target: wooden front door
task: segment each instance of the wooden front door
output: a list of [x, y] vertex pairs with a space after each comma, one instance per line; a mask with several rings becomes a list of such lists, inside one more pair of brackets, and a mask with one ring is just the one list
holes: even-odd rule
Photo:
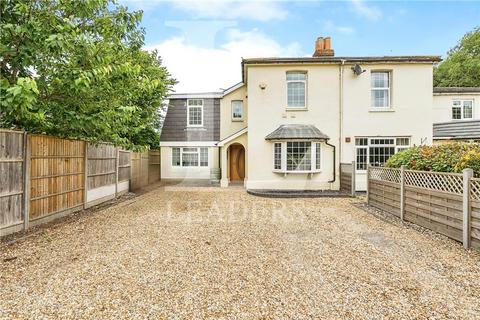
[[230, 146], [230, 181], [243, 181], [245, 176], [245, 151], [243, 146], [235, 144]]

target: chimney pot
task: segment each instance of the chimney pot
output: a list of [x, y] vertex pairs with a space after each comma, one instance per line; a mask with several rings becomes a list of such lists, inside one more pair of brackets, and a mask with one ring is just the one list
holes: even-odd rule
[[330, 37], [326, 37], [324, 41], [324, 49], [328, 50], [331, 49], [331, 39]]
[[318, 37], [316, 41], [315, 47], [315, 51], [319, 51], [324, 50], [325, 47], [324, 42], [324, 38], [322, 37]]

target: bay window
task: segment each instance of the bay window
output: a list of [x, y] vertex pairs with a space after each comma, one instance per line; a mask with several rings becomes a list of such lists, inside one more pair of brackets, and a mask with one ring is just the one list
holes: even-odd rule
[[284, 142], [275, 142], [273, 145], [273, 169], [276, 172], [291, 173], [308, 173], [319, 172], [321, 169], [321, 142], [301, 141], [286, 141]]
[[371, 108], [390, 108], [390, 71], [371, 71]]
[[392, 137], [384, 138], [386, 137], [377, 138], [379, 137], [371, 138], [365, 137], [355, 138], [355, 145], [356, 153], [355, 157], [356, 161], [356, 169], [360, 171], [366, 170], [368, 165], [375, 166], [384, 166], [387, 161], [392, 155], [410, 147], [410, 137], [398, 137], [396, 138]]
[[282, 168], [282, 144], [280, 143], [275, 143], [274, 146], [274, 169], [277, 170], [281, 170]]
[[208, 148], [204, 147], [182, 147], [184, 148], [178, 147], [173, 147], [172, 150], [172, 166], [191, 167], [208, 167]]

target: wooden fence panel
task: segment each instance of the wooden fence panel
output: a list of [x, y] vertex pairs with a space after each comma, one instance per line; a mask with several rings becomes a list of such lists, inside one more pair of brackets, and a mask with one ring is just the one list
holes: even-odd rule
[[462, 196], [444, 192], [425, 189], [417, 187], [405, 186], [405, 220], [410, 221], [429, 229], [448, 236], [458, 241], [462, 241], [462, 222], [463, 218], [462, 209]]
[[472, 207], [471, 215], [472, 219], [471, 220], [471, 243], [472, 247], [479, 248], [480, 250], [480, 200], [472, 200], [471, 203], [471, 209]]
[[[369, 168], [368, 186], [369, 190], [368, 201], [370, 205], [395, 215], [399, 217], [403, 202], [404, 220], [414, 223], [464, 243], [464, 247], [469, 245], [466, 239], [470, 239], [470, 246], [480, 249], [480, 179], [468, 177], [468, 169], [464, 174], [428, 172], [382, 168]], [[470, 189], [465, 188], [463, 183], [470, 183]], [[401, 195], [402, 185], [404, 190], [403, 199]], [[470, 190], [470, 194], [465, 193]]]
[[372, 179], [369, 179], [368, 184], [369, 196], [368, 200], [370, 205], [377, 208], [388, 212], [400, 218], [400, 184], [388, 181], [384, 181]]
[[19, 131], [4, 130], [0, 130], [0, 236], [14, 232], [22, 229], [24, 220], [23, 210], [24, 184], [24, 133]]
[[131, 189], [134, 190], [140, 189], [148, 184], [148, 168], [149, 170], [148, 152], [138, 153], [140, 152], [131, 153]]
[[154, 183], [160, 180], [161, 170], [160, 161], [161, 163], [160, 156], [160, 150], [149, 150], [148, 155], [148, 160], [149, 164], [148, 169], [148, 182], [149, 184]]
[[123, 150], [119, 150], [119, 169], [118, 180], [119, 182], [126, 181], [130, 180], [131, 172], [131, 152], [129, 151]]
[[351, 192], [352, 174], [352, 168], [351, 164], [340, 163], [340, 189], [342, 192], [349, 193]]
[[129, 151], [118, 149], [118, 172], [117, 191], [117, 195], [125, 193], [130, 190], [131, 168], [131, 152]]
[[84, 197], [85, 161], [85, 150], [86, 142], [78, 140], [70, 140], [42, 135], [28, 135], [28, 142], [30, 158], [30, 198], [29, 213], [30, 221], [35, 221], [52, 216], [51, 218], [66, 214], [83, 208]]
[[88, 207], [114, 198], [116, 194], [116, 184], [117, 170], [116, 166], [117, 162], [117, 148], [110, 144], [105, 143], [101, 143], [97, 145], [88, 144], [87, 149], [87, 192], [86, 207]]

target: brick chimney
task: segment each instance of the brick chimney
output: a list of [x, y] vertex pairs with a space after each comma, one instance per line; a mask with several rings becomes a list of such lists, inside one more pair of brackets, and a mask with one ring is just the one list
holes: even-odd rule
[[326, 57], [330, 57], [334, 56], [334, 51], [331, 47], [331, 38], [329, 37], [318, 37], [315, 44], [315, 51], [313, 55], [313, 57], [322, 57], [322, 56]]

